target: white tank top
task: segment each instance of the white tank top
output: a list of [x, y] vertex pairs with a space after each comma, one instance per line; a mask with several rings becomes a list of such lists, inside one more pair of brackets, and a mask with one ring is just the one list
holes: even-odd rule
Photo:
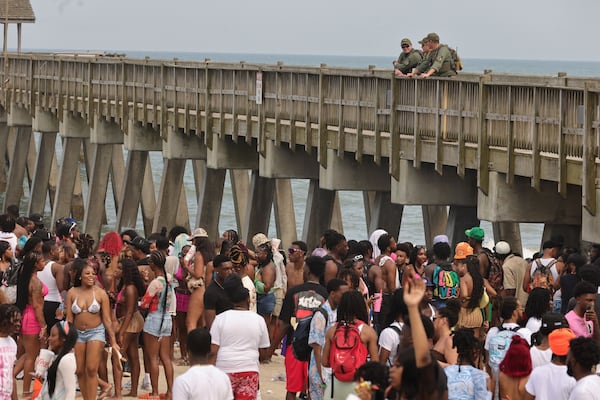
[[63, 302], [61, 297], [57, 285], [56, 280], [52, 273], [52, 265], [55, 261], [50, 261], [45, 265], [43, 270], [38, 272], [37, 276], [48, 288], [48, 294], [44, 297], [44, 301], [53, 302]]

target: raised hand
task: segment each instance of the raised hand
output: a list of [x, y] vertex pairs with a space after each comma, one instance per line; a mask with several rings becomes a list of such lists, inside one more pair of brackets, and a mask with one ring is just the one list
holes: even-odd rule
[[425, 294], [426, 286], [425, 282], [423, 279], [415, 277], [409, 277], [406, 281], [404, 286], [403, 297], [404, 301], [407, 306], [418, 306]]

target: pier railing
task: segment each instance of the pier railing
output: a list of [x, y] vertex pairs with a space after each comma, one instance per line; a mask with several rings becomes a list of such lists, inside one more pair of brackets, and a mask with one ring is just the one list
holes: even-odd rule
[[[553, 77], [486, 74], [462, 74], [450, 79], [397, 79], [389, 70], [336, 68], [327, 66], [311, 67], [233, 63], [167, 61], [79, 55], [23, 54], [0, 59], [0, 74], [4, 83], [2, 103], [7, 108], [11, 103], [27, 108], [33, 115], [36, 107], [55, 113], [60, 120], [65, 112], [78, 113], [87, 118], [102, 117], [116, 121], [126, 134], [129, 120], [155, 127], [166, 137], [167, 127], [203, 137], [210, 149], [213, 136], [231, 135], [234, 140], [256, 141], [258, 151], [264, 152], [266, 139], [291, 146], [302, 145], [308, 153], [317, 150], [321, 164], [326, 165], [327, 149], [334, 149], [340, 156], [349, 152], [358, 160], [369, 155], [377, 162], [389, 157], [391, 175], [398, 177], [400, 159], [410, 159], [417, 166], [422, 162], [433, 162], [440, 173], [443, 165], [456, 166], [460, 175], [468, 168], [478, 169], [480, 188], [486, 192], [489, 167], [506, 173], [509, 181], [515, 174], [531, 177], [534, 188], [543, 179], [557, 181], [560, 193], [565, 193], [567, 183], [582, 185], [585, 193], [595, 189], [596, 161], [600, 155], [598, 137], [600, 79], [572, 78], [562, 74]], [[553, 171], [541, 171], [541, 159], [550, 160], [558, 167]]]

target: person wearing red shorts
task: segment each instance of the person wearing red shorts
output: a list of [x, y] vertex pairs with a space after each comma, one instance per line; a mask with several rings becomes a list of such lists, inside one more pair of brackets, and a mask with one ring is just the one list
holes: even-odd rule
[[[297, 320], [310, 315], [327, 299], [328, 295], [326, 288], [319, 284], [319, 279], [324, 274], [325, 268], [325, 262], [322, 257], [313, 256], [306, 258], [306, 264], [309, 270], [307, 282], [293, 287], [288, 290], [285, 296], [279, 318], [276, 332], [278, 333], [271, 344], [270, 354], [272, 355], [285, 335], [287, 334], [286, 344], [291, 342], [293, 332], [292, 323], [292, 318]], [[285, 350], [286, 390], [286, 400], [295, 400], [297, 392], [305, 392], [308, 385], [308, 362], [302, 362], [296, 359], [290, 346], [286, 349], [282, 348], [282, 355]]]

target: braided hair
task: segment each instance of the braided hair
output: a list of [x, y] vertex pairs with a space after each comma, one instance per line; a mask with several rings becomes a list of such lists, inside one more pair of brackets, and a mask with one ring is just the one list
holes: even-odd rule
[[41, 254], [35, 251], [31, 251], [26, 254], [23, 260], [22, 270], [21, 270], [17, 284], [17, 294], [16, 305], [22, 313], [23, 312], [28, 303], [30, 294], [29, 290], [29, 286], [38, 261], [42, 258]]
[[10, 304], [0, 304], [0, 332], [4, 333], [13, 334], [15, 320], [21, 313], [17, 306]]
[[454, 332], [453, 337], [453, 348], [457, 348], [459, 371], [461, 365], [471, 365], [472, 367], [476, 367], [476, 361], [481, 345], [478, 339], [474, 336], [474, 332], [470, 329], [462, 328]]
[[53, 396], [56, 386], [56, 376], [60, 362], [65, 355], [71, 352], [77, 342], [78, 334], [74, 326], [67, 321], [60, 321], [53, 326], [58, 329], [59, 335], [65, 341], [57, 356], [48, 369], [47, 373], [48, 391], [51, 398]]
[[[166, 306], [168, 294], [168, 290], [170, 283], [165, 269], [166, 257], [164, 253], [160, 251], [156, 250], [150, 254], [150, 262], [161, 269], [164, 275], [165, 280], [166, 284], [165, 289], [165, 294], [163, 300], [162, 305], [163, 315], [166, 311]], [[161, 322], [161, 329], [162, 327], [162, 320]]]
[[121, 279], [118, 287], [118, 291], [120, 291], [126, 286], [130, 284], [135, 286], [138, 294], [138, 299], [145, 291], [145, 285], [138, 268], [135, 262], [131, 259], [124, 259], [119, 261], [122, 267], [122, 279]]

